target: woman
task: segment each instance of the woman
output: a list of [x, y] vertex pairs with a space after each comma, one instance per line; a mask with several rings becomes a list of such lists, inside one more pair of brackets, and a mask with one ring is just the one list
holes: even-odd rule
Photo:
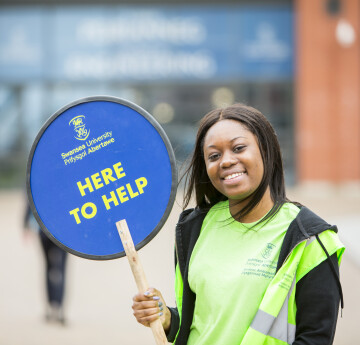
[[169, 341], [179, 344], [202, 345], [218, 344], [231, 345], [290, 344], [332, 344], [337, 318], [339, 301], [342, 297], [338, 268], [344, 248], [337, 236], [337, 228], [328, 224], [305, 207], [289, 201], [286, 197], [281, 153], [275, 132], [265, 117], [256, 109], [240, 104], [212, 111], [201, 120], [191, 163], [186, 173], [187, 179], [184, 205], [185, 209], [195, 193], [196, 209], [185, 210], [181, 215], [176, 230], [176, 296], [177, 308], [166, 307], [161, 293], [156, 288], [134, 296], [133, 310], [137, 321], [146, 326], [151, 322], [160, 317]]

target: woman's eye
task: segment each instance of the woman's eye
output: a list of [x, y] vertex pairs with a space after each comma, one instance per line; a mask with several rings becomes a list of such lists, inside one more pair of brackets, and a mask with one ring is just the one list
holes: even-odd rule
[[234, 152], [240, 152], [246, 147], [242, 145], [241, 146], [237, 146], [234, 148]]
[[220, 155], [217, 153], [213, 153], [215, 154], [210, 154], [208, 157], [209, 160], [212, 161], [216, 160]]

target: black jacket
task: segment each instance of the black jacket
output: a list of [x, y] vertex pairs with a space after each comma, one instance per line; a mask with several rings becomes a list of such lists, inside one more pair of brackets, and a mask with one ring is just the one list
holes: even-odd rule
[[[298, 307], [296, 319], [296, 337], [293, 345], [327, 345], [332, 344], [334, 336], [338, 313], [339, 299], [343, 308], [342, 292], [339, 277], [338, 261], [336, 254], [329, 256], [320, 239], [316, 236], [329, 258], [323, 262], [302, 278], [297, 284], [295, 300]], [[182, 321], [179, 333], [175, 345], [186, 345], [192, 322], [196, 296], [190, 289], [188, 281], [188, 273], [189, 263], [192, 251], [199, 236], [202, 224], [207, 212], [197, 208], [184, 211], [180, 216], [176, 229], [176, 245], [175, 266], [178, 262], [184, 285], [183, 290]], [[304, 206], [302, 207], [298, 215], [292, 222], [287, 231], [281, 248], [277, 268], [277, 272], [289, 253], [297, 244], [305, 239], [318, 234], [328, 229], [337, 232], [337, 228], [327, 223]], [[177, 308], [170, 308], [171, 314], [171, 326], [167, 336], [169, 341], [173, 342], [178, 331], [180, 322]]]

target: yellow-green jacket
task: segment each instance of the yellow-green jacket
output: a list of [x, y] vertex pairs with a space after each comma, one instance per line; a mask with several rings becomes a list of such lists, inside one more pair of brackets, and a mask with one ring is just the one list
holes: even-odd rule
[[[309, 345], [332, 344], [337, 319], [339, 299], [343, 308], [342, 292], [338, 272], [338, 267], [340, 263], [344, 248], [337, 235], [337, 227], [330, 225], [305, 207], [302, 208], [287, 230], [280, 253], [276, 274], [270, 283], [265, 293], [257, 313], [244, 337], [239, 345], [262, 345], [305, 344]], [[193, 209], [182, 212], [176, 230], [176, 296], [177, 308], [169, 308], [171, 312], [171, 327], [167, 339], [177, 345], [186, 345], [192, 321], [195, 301], [196, 297], [189, 287], [187, 279], [189, 263], [192, 251], [200, 233], [202, 223], [207, 213], [199, 209]]]

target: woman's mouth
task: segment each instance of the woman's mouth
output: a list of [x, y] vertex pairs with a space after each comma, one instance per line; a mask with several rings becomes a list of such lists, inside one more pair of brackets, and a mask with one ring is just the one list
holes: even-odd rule
[[236, 172], [238, 173], [233, 173], [222, 178], [225, 180], [232, 180], [237, 178], [247, 173], [245, 172]]

